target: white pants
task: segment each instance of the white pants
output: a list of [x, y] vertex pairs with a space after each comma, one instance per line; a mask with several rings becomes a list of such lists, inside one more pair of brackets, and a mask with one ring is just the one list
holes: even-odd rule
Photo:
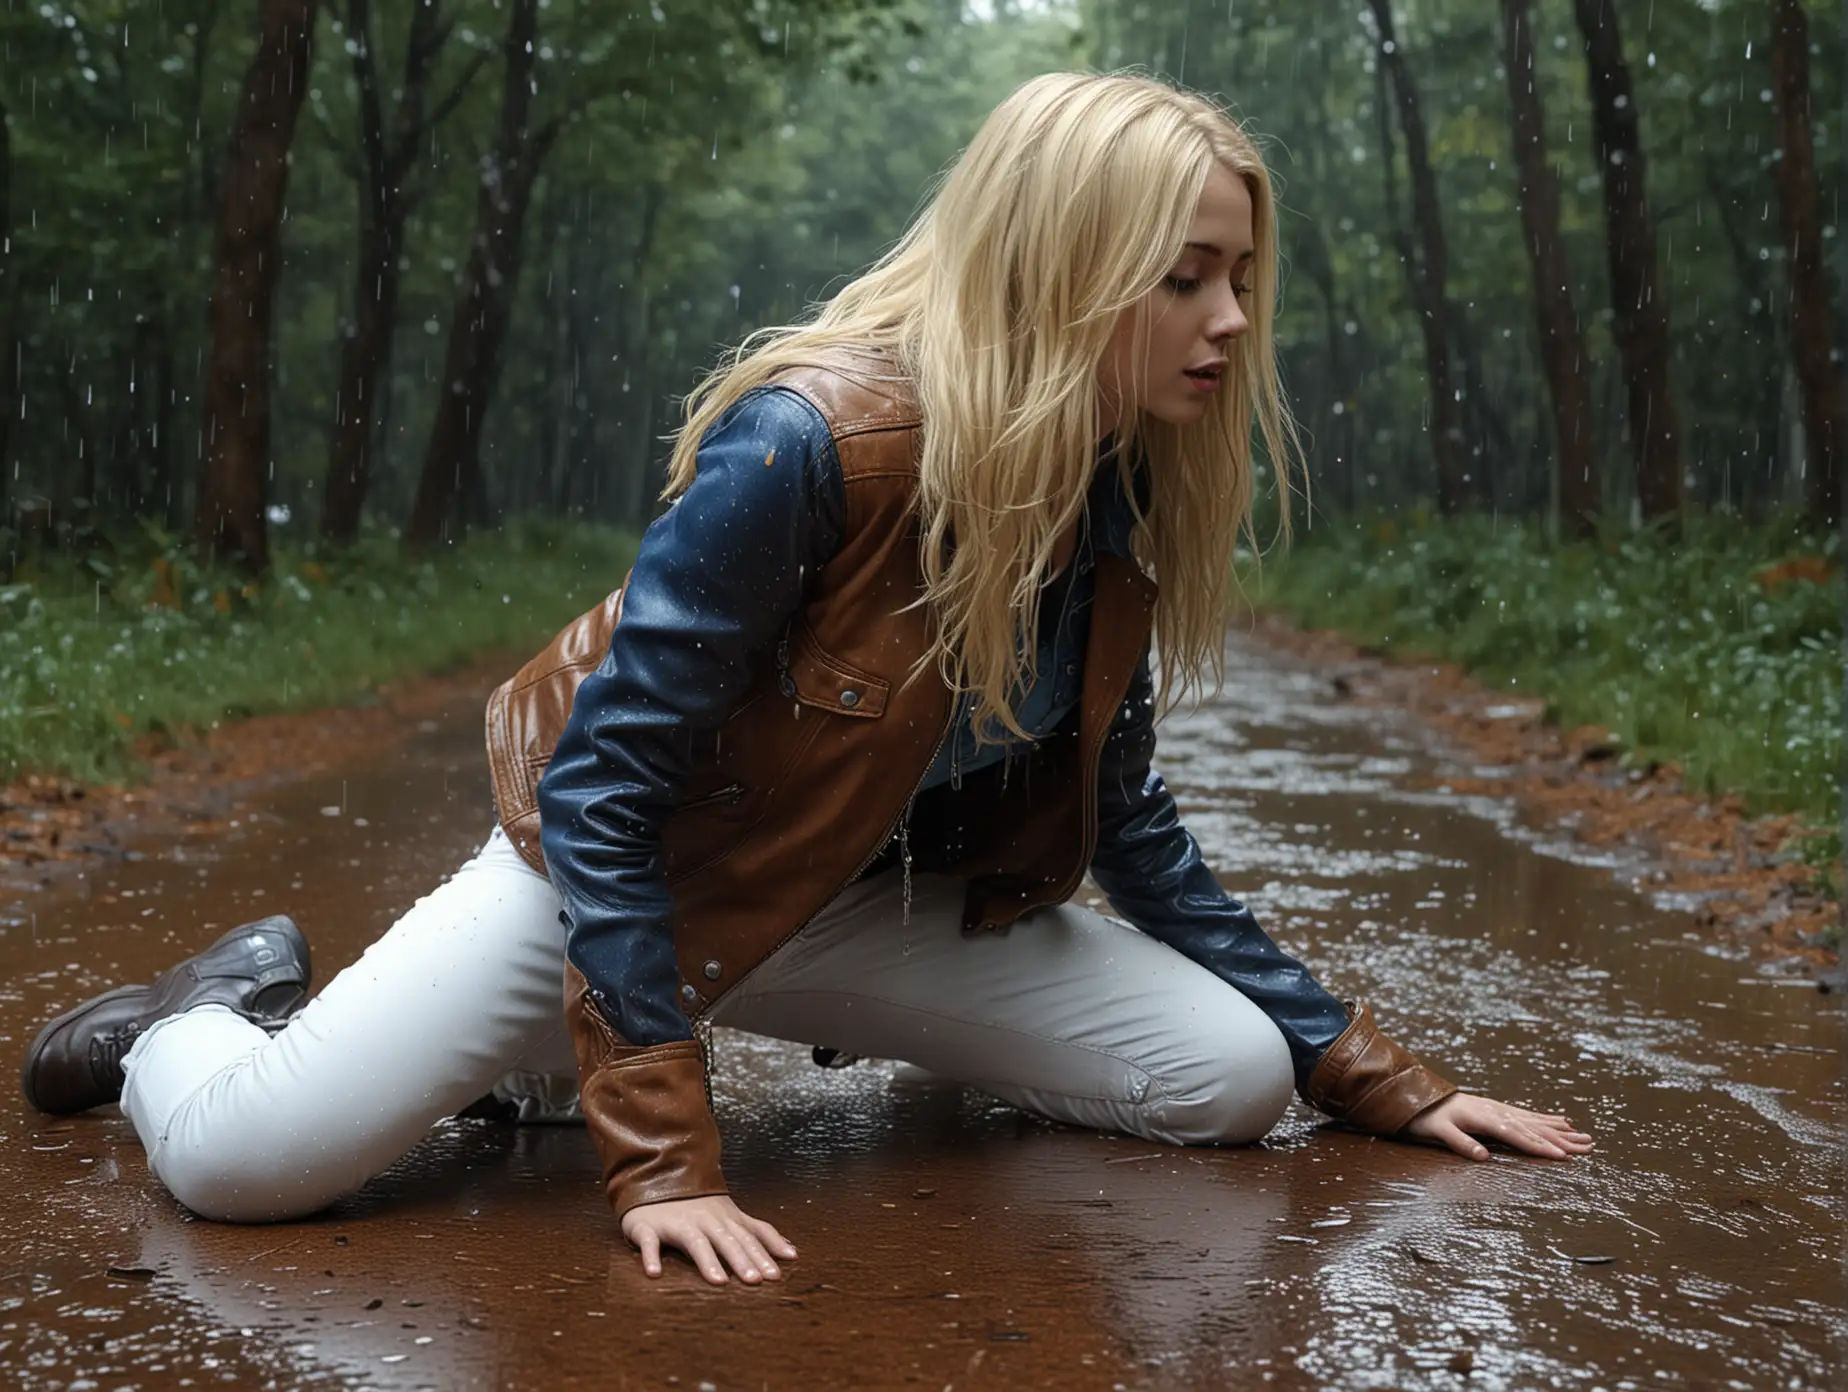
[[[221, 1007], [204, 1007], [155, 1023], [129, 1051], [122, 1107], [145, 1145], [151, 1170], [185, 1206], [210, 1219], [253, 1223], [305, 1216], [356, 1190], [407, 1152], [430, 1127], [492, 1090], [537, 1119], [571, 1111], [576, 1065], [562, 1021], [563, 930], [558, 895], [496, 829], [481, 852], [419, 902], [275, 1036]], [[1279, 1120], [1293, 1093], [1289, 1052], [1278, 1030], [1245, 996], [1179, 954], [1115, 920], [1069, 905], [1034, 912], [1004, 935], [963, 936], [961, 881], [915, 876], [909, 924], [903, 924], [898, 871], [853, 885], [716, 1007], [714, 1023], [869, 1056], [906, 1060], [1058, 1121], [1178, 1144], [1255, 1141]]]

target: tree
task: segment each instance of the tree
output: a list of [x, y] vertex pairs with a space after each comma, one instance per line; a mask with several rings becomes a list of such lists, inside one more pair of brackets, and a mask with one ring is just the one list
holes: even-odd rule
[[412, 551], [433, 547], [459, 519], [458, 508], [472, 508], [479, 493], [482, 424], [498, 375], [519, 273], [525, 217], [537, 175], [563, 124], [559, 115], [534, 129], [530, 120], [539, 0], [511, 0], [499, 125], [494, 148], [482, 161], [476, 208], [476, 228], [452, 321], [434, 418], [405, 540]]
[[348, 29], [357, 88], [361, 160], [358, 183], [360, 216], [352, 317], [342, 328], [334, 420], [322, 508], [321, 535], [334, 545], [348, 545], [356, 538], [371, 477], [380, 382], [390, 358], [397, 322], [404, 230], [417, 193], [410, 183], [423, 141], [456, 107], [491, 53], [478, 51], [444, 96], [426, 111], [434, 66], [455, 25], [455, 12], [440, 13], [436, 0], [414, 0], [393, 117], [387, 130], [372, 34], [370, 0], [348, 0]]
[[1645, 519], [1673, 518], [1683, 506], [1683, 478], [1679, 424], [1670, 383], [1669, 319], [1658, 270], [1655, 222], [1647, 200], [1645, 167], [1633, 87], [1624, 54], [1613, 0], [1575, 0], [1576, 19], [1583, 35], [1593, 111], [1594, 144], [1601, 171], [1606, 226], [1606, 244], [1616, 339], [1625, 379], [1638, 504]]
[[[1416, 255], [1406, 257], [1406, 269], [1424, 341], [1430, 405], [1430, 439], [1436, 470], [1439, 509], [1447, 514], [1461, 511], [1466, 502], [1461, 440], [1450, 361], [1450, 311], [1446, 295], [1447, 255], [1437, 183], [1429, 155], [1428, 142], [1416, 86], [1394, 31], [1390, 0], [1368, 0], [1376, 23], [1379, 61], [1388, 78], [1405, 141], [1412, 196], [1412, 217], [1417, 236]], [[1381, 153], [1390, 162], [1393, 153], [1389, 147]]]
[[1571, 291], [1571, 274], [1561, 236], [1558, 184], [1546, 152], [1544, 114], [1534, 61], [1529, 0], [1503, 0], [1504, 58], [1510, 95], [1515, 159], [1519, 173], [1519, 201], [1525, 241], [1531, 265], [1537, 334], [1552, 405], [1560, 523], [1565, 534], [1583, 537], [1592, 531], [1602, 504], [1591, 434], [1592, 394], [1586, 352]]
[[231, 557], [253, 575], [269, 564], [264, 497], [270, 445], [270, 334], [274, 293], [281, 268], [280, 235], [289, 171], [289, 151], [306, 87], [318, 0], [260, 0], [258, 47], [247, 71], [221, 172], [215, 232], [215, 277], [208, 319], [210, 336], [202, 404], [202, 464], [194, 526], [194, 542], [204, 557]]
[[1774, 167], [1785, 247], [1788, 255], [1791, 338], [1803, 403], [1808, 509], [1819, 522], [1836, 523], [1842, 518], [1841, 455], [1848, 446], [1848, 402], [1834, 353], [1829, 281], [1824, 265], [1816, 169], [1810, 121], [1809, 37], [1807, 20], [1800, 0], [1772, 0], [1770, 53], [1781, 150]]
[[11, 117], [4, 104], [0, 102], [0, 531], [4, 531], [10, 519], [12, 466], [8, 452], [9, 428], [15, 410], [14, 394], [17, 389], [14, 300], [16, 287], [13, 271], [13, 254]]

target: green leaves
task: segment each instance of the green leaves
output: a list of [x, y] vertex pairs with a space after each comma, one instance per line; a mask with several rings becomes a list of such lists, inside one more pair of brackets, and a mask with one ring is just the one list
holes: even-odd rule
[[1842, 742], [1842, 579], [1839, 535], [1795, 536], [1787, 526], [1748, 527], [1735, 517], [1692, 520], [1676, 542], [1654, 532], [1603, 543], [1557, 546], [1539, 526], [1478, 518], [1412, 523], [1372, 515], [1348, 524], [1320, 525], [1286, 558], [1270, 561], [1263, 573], [1264, 597], [1312, 626], [1329, 626], [1390, 647], [1461, 662], [1484, 679], [1552, 700], [1563, 723], [1609, 725], [1634, 756], [1678, 760], [1697, 789], [1743, 793], [1759, 809], [1801, 811], [1825, 823], [1840, 818]]

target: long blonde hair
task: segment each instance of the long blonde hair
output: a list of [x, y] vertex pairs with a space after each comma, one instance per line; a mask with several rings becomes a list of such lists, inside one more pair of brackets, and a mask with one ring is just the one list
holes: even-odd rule
[[1255, 250], [1244, 306], [1250, 331], [1234, 343], [1224, 385], [1200, 423], [1176, 428], [1124, 408], [1115, 426], [1116, 465], [1128, 489], [1132, 460], [1146, 460], [1148, 500], [1130, 538], [1136, 560], [1160, 585], [1154, 623], [1164, 709], [1223, 682], [1223, 638], [1236, 586], [1231, 561], [1241, 536], [1253, 542], [1253, 426], [1257, 426], [1282, 495], [1281, 530], [1288, 537], [1288, 491], [1302, 472], [1300, 448], [1279, 385], [1272, 334], [1278, 284], [1275, 204], [1259, 148], [1224, 109], [1208, 98], [1141, 75], [1053, 73], [1026, 82], [993, 111], [899, 242], [804, 322], [752, 333], [688, 397], [663, 497], [674, 498], [692, 482], [700, 437], [743, 393], [836, 347], [888, 350], [915, 385], [922, 412], [918, 498], [924, 595], [936, 632], [933, 660], [952, 690], [973, 693], [978, 733], [995, 721], [1021, 735], [1012, 707], [1037, 645], [1038, 594], [1059, 537], [1081, 514], [1098, 459], [1097, 372], [1119, 317], [1172, 271], [1213, 165], [1238, 174], [1251, 193]]

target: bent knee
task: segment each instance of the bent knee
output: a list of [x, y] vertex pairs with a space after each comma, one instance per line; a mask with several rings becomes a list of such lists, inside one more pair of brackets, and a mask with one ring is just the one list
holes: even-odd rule
[[1265, 1018], [1203, 1042], [1198, 1061], [1181, 1076], [1165, 1080], [1164, 1097], [1155, 1110], [1165, 1140], [1181, 1144], [1249, 1144], [1262, 1138], [1283, 1118], [1294, 1092], [1294, 1075], [1288, 1047], [1279, 1031]]
[[279, 1157], [186, 1147], [164, 1147], [149, 1156], [151, 1170], [175, 1198], [192, 1213], [209, 1220], [228, 1223], [255, 1224], [303, 1218], [329, 1206], [357, 1186], [350, 1178], [312, 1165], [288, 1163]]

